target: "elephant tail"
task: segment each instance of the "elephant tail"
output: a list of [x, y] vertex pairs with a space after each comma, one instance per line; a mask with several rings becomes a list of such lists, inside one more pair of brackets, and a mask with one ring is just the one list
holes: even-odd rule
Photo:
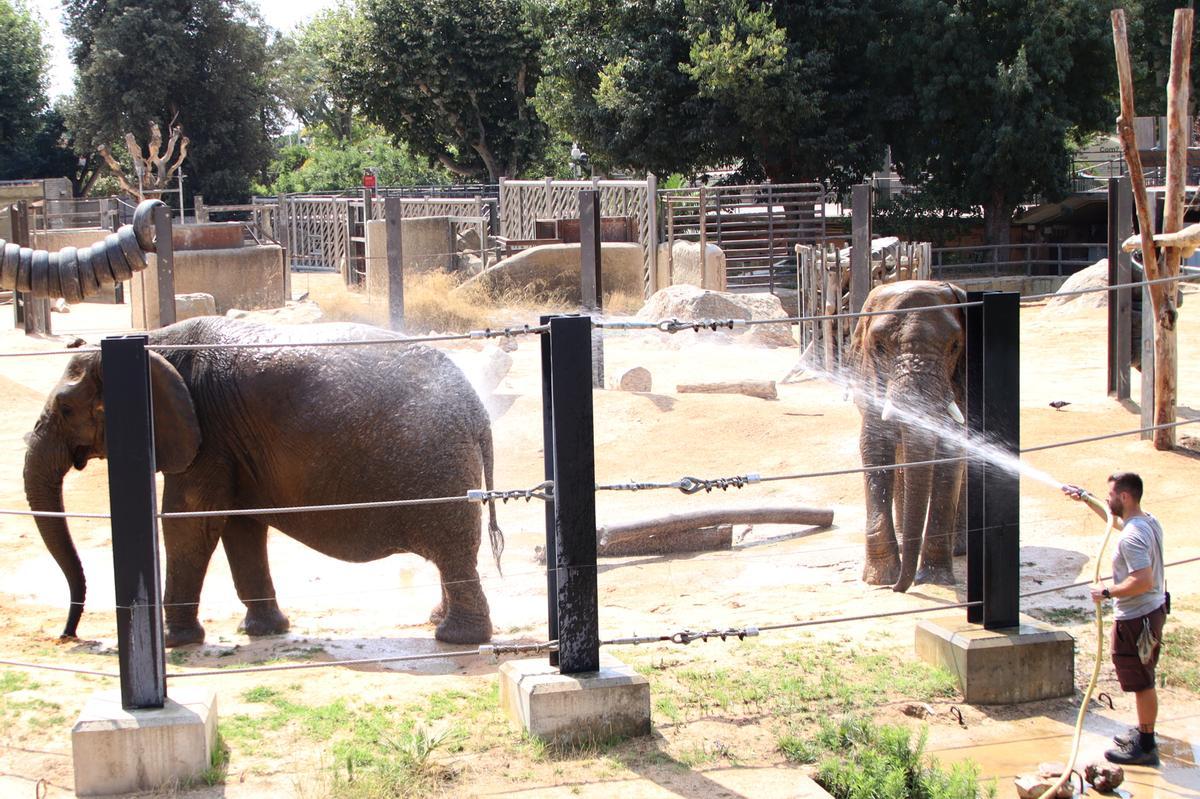
[[[501, 558], [505, 545], [503, 533], [498, 525], [495, 501], [487, 501], [489, 518], [488, 523], [488, 530], [491, 548], [498, 572], [502, 575]], [[494, 489], [493, 478], [493, 468], [494, 464], [492, 436], [490, 426], [485, 423], [480, 439], [480, 446], [483, 464], [484, 484], [486, 490], [490, 492]]]

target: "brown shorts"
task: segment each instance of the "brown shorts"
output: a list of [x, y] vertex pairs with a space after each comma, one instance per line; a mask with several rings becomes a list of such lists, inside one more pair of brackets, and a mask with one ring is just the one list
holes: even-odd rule
[[[1166, 616], [1164, 606], [1146, 615], [1126, 620], [1117, 620], [1113, 626], [1111, 644], [1112, 659], [1121, 688], [1126, 692], [1137, 692], [1155, 687], [1155, 669], [1160, 655], [1163, 629]], [[1154, 649], [1149, 663], [1143, 663], [1138, 655], [1137, 641], [1142, 632], [1144, 620], [1148, 620], [1151, 632], [1158, 643]]]

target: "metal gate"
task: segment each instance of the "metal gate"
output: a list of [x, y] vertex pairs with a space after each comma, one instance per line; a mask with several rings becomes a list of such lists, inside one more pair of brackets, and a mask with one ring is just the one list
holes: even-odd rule
[[707, 243], [721, 247], [726, 257], [726, 282], [729, 289], [774, 291], [778, 288], [798, 288], [794, 248], [797, 244], [811, 245], [826, 239], [825, 188], [819, 184], [756, 184], [664, 190], [659, 194], [665, 209], [667, 244], [672, 247], [676, 240], [700, 242], [702, 254]]

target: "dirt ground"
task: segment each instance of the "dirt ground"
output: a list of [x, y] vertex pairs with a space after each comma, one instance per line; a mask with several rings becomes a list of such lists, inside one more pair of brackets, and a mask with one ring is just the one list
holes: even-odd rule
[[[963, 588], [916, 586], [905, 595], [862, 584], [863, 480], [853, 476], [759, 483], [739, 490], [687, 497], [675, 491], [601, 492], [597, 499], [600, 524], [706, 507], [790, 503], [833, 508], [832, 529], [736, 528], [732, 551], [603, 560], [599, 574], [601, 638], [753, 625], [912, 608], [964, 600]], [[857, 467], [858, 413], [841, 388], [817, 379], [779, 386], [779, 400], [675, 393], [678, 382], [782, 378], [797, 362], [795, 349], [747, 347], [721, 334], [611, 334], [604, 339], [608, 379], [638, 365], [653, 375], [652, 393], [594, 392], [598, 483], [759, 474], [767, 476]], [[209, 642], [169, 658], [169, 674], [288, 657], [315, 661], [445, 651], [425, 619], [439, 596], [434, 568], [411, 554], [364, 565], [335, 562], [273, 532], [270, 547], [276, 586], [293, 628], [287, 637], [251, 640], [235, 632], [243, 613], [220, 549], [209, 571], [200, 611]], [[109, 529], [104, 521], [76, 520], [71, 526], [88, 578], [88, 605], [79, 629], [85, 642], [57, 643], [68, 603], [65, 583], [28, 517], [0, 515], [0, 659], [116, 670]], [[474, 764], [452, 788], [455, 795], [793, 796], [795, 772], [752, 724], [723, 728], [715, 721], [666, 725], [656, 716], [655, 744], [664, 750], [722, 739], [756, 754], [679, 773], [679, 768], [562, 772], [562, 763], [536, 763], [518, 772]], [[1139, 427], [1137, 372], [1131, 402], [1117, 403], [1104, 393], [1105, 310], [1090, 308], [1048, 308], [1035, 304], [1021, 310], [1021, 438], [1024, 448]], [[1165, 523], [1168, 561], [1200, 555], [1195, 496], [1200, 479], [1200, 426], [1179, 429], [1183, 449], [1164, 453], [1134, 436], [1031, 453], [1027, 461], [1057, 479], [1101, 491], [1107, 473], [1135, 469], [1147, 480], [1145, 507]], [[0, 718], [0, 796], [33, 796], [41, 779], [52, 796], [72, 795], [70, 727], [88, 695], [116, 684], [103, 678], [37, 671], [18, 698], [42, 712]], [[931, 748], [945, 759], [975, 758], [986, 776], [1005, 778], [1045, 760], [1066, 760], [1074, 705], [1064, 700], [1007, 708], [963, 708], [965, 729], [942, 713], [929, 719]], [[494, 684], [498, 666], [484, 659], [439, 659], [402, 664], [204, 678], [218, 692], [221, 717], [246, 709], [242, 694], [251, 687], [301, 682], [308, 701], [349, 696], [399, 703], [438, 691]], [[498, 510], [507, 541], [502, 578], [484, 546], [478, 559], [499, 642], [545, 639], [545, 577], [533, 554], [544, 538], [542, 504], [511, 501]], [[1103, 527], [1093, 516], [1041, 482], [1025, 479], [1021, 490], [1022, 590], [1086, 579]], [[492, 398], [498, 488], [529, 488], [543, 479], [538, 343], [520, 339], [512, 368]], [[63, 356], [0, 359], [0, 508], [26, 509], [21, 480], [25, 435], [64, 365]], [[1161, 731], [1168, 740], [1166, 766], [1159, 772], [1133, 770], [1133, 796], [1200, 796], [1193, 742], [1200, 743], [1200, 699], [1182, 690], [1164, 691]], [[183, 792], [195, 796], [258, 797], [307, 794], [328, 764], [320, 747], [270, 758], [234, 751], [225, 784]], [[873, 620], [770, 633], [758, 639], [764, 646], [810, 638], [870, 648], [911, 650], [915, 618]], [[1077, 669], [1082, 684], [1093, 644], [1086, 618], [1085, 588], [1026, 600], [1022, 610], [1044, 619], [1058, 619], [1079, 638]], [[1200, 419], [1200, 331], [1187, 298], [1180, 326], [1179, 416]], [[126, 308], [86, 304], [54, 319], [56, 331], [94, 340], [129, 323]], [[71, 472], [65, 489], [68, 511], [108, 511], [105, 462], [93, 461], [84, 472]], [[1105, 738], [1128, 723], [1133, 713], [1106, 666], [1101, 689], [1113, 693], [1117, 709], [1090, 714], [1084, 753], [1097, 754]], [[1190, 589], [1200, 572], [1195, 563], [1168, 571], [1176, 609], [1171, 624], [1200, 626], [1200, 604]], [[738, 643], [692, 643], [689, 652], [737, 670]], [[6, 330], [0, 334], [0, 353], [58, 348]], [[1055, 399], [1071, 402], [1061, 412], [1047, 405]], [[465, 358], [485, 345], [463, 345]], [[1000, 796], [1013, 795], [1003, 778]]]

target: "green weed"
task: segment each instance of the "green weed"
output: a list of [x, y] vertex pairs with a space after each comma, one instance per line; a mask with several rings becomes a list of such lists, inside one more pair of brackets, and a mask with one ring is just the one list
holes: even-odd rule
[[1194, 693], [1200, 693], [1200, 668], [1197, 664], [1200, 657], [1200, 630], [1169, 621], [1164, 629], [1161, 659], [1157, 668], [1160, 686], [1182, 687]]

